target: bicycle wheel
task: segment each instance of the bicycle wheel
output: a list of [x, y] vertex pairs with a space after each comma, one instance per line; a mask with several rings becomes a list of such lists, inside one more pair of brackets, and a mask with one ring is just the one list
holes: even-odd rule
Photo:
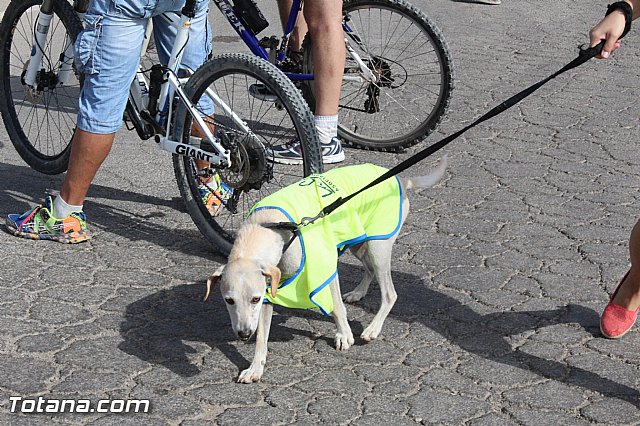
[[[173, 155], [173, 162], [178, 185], [188, 211], [201, 233], [225, 255], [229, 253], [237, 230], [251, 208], [258, 200], [312, 173], [322, 173], [322, 162], [319, 142], [312, 115], [300, 93], [289, 79], [273, 65], [256, 57], [242, 54], [228, 54], [215, 57], [201, 66], [189, 80], [185, 89], [194, 105], [211, 90], [223, 103], [216, 102], [214, 116], [208, 118], [214, 122], [214, 133], [231, 152], [232, 164], [230, 168], [216, 170], [211, 167], [200, 169], [191, 157]], [[201, 195], [201, 183], [215, 176], [232, 191], [215, 216], [210, 213]], [[271, 148], [296, 139], [300, 140], [303, 160], [298, 166], [274, 163]], [[174, 140], [181, 140], [185, 143], [199, 144], [199, 140], [190, 137], [192, 119], [182, 104], [176, 114], [176, 123], [184, 123], [174, 130]], [[256, 94], [256, 87], [261, 87], [260, 94]], [[230, 111], [224, 111], [223, 104], [229, 107]]]
[[46, 41], [42, 47], [44, 54], [42, 61], [42, 67], [37, 76], [38, 89], [33, 89], [25, 85], [23, 77], [29, 62], [35, 25], [41, 4], [41, 0], [13, 0], [9, 5], [0, 24], [0, 91], [3, 95], [0, 100], [0, 111], [8, 134], [17, 151], [24, 161], [37, 171], [48, 174], [58, 174], [66, 170], [70, 153], [70, 144], [75, 128], [81, 80], [74, 68], [64, 81], [60, 81], [59, 74], [64, 58], [63, 54], [69, 44], [74, 42], [78, 34], [82, 29], [82, 24], [73, 8], [65, 0], [53, 0], [53, 16]]
[[[453, 85], [453, 62], [447, 45], [441, 32], [429, 18], [417, 8], [403, 0], [344, 0], [343, 5], [345, 35], [351, 47], [375, 75], [377, 82], [372, 84], [365, 80], [358, 64], [347, 52], [345, 75], [341, 91], [339, 110], [339, 135], [345, 142], [356, 147], [384, 151], [399, 151], [420, 142], [439, 124], [449, 104]], [[303, 66], [305, 72], [313, 73], [310, 37], [305, 40]]]

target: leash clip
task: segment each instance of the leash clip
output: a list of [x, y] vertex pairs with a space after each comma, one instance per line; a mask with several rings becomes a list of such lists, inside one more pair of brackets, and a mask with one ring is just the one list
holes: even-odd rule
[[317, 220], [324, 217], [325, 215], [324, 210], [321, 210], [316, 216], [312, 217], [305, 217], [301, 218], [300, 222], [299, 227], [303, 227], [312, 224]]

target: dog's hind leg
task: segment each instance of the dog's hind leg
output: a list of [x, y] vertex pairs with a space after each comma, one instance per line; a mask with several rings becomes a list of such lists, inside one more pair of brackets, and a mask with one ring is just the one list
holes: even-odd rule
[[273, 307], [271, 303], [263, 303], [261, 310], [260, 317], [256, 331], [256, 345], [253, 360], [249, 368], [241, 372], [237, 381], [239, 383], [248, 383], [257, 382], [261, 379], [266, 361], [267, 351], [267, 344], [270, 328], [273, 310]]
[[365, 270], [361, 281], [353, 291], [346, 293], [342, 296], [343, 300], [348, 303], [353, 303], [362, 299], [367, 293], [370, 285], [374, 277], [374, 269], [369, 257], [368, 242], [365, 242], [351, 249], [352, 254], [361, 261]]
[[330, 284], [330, 288], [333, 304], [333, 311], [331, 314], [336, 324], [337, 330], [335, 338], [335, 346], [337, 350], [345, 350], [351, 347], [354, 342], [353, 334], [347, 320], [346, 308], [341, 298], [338, 276], [336, 275]]
[[397, 295], [393, 283], [391, 275], [391, 259], [392, 249], [396, 236], [386, 240], [372, 240], [368, 242], [369, 246], [369, 258], [373, 266], [372, 266], [381, 291], [381, 305], [379, 310], [370, 324], [366, 327], [360, 336], [366, 341], [370, 341], [377, 338], [381, 331], [384, 322], [391, 310], [397, 299]]

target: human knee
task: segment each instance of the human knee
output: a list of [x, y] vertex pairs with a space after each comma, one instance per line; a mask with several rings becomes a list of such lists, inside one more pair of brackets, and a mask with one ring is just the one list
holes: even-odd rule
[[307, 24], [309, 33], [313, 36], [314, 34], [324, 36], [337, 33], [341, 35], [342, 29], [339, 21], [332, 20], [328, 19], [319, 18], [311, 20], [307, 19]]
[[305, 3], [304, 12], [304, 17], [310, 33], [327, 35], [342, 31], [341, 23], [342, 11], [342, 2], [333, 0], [331, 1], [310, 1]]

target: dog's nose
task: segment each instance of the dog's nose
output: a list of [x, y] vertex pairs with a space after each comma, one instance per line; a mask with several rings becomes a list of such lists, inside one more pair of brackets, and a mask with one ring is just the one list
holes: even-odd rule
[[251, 332], [248, 330], [241, 330], [237, 332], [238, 336], [238, 337], [243, 340], [248, 340], [251, 336]]

